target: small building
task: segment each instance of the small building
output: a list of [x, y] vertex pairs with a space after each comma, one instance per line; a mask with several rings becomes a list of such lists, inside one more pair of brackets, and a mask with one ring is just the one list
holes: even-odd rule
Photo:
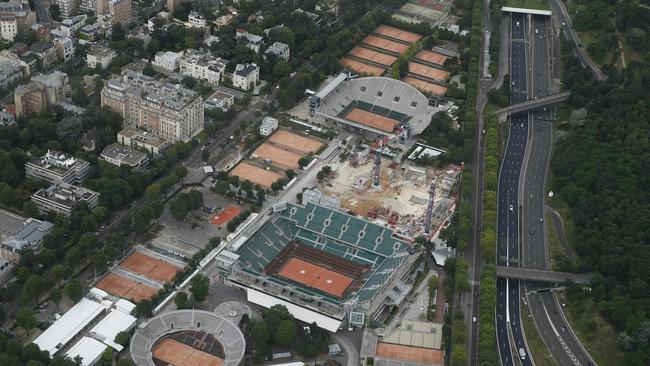
[[99, 66], [102, 69], [106, 69], [112, 61], [114, 59], [117, 57], [117, 53], [106, 45], [99, 45], [91, 48], [88, 52], [86, 58], [86, 65], [90, 68], [95, 68]]
[[86, 161], [62, 152], [53, 150], [48, 150], [46, 154], [39, 158], [33, 159], [25, 164], [25, 172], [27, 176], [53, 184], [60, 182], [72, 184], [77, 184], [82, 183], [87, 177], [91, 165]]
[[183, 57], [180, 58], [180, 73], [200, 80], [204, 80], [214, 85], [218, 85], [225, 70], [228, 61], [218, 58], [213, 58], [209, 52], [205, 52], [201, 50], [188, 49]]
[[67, 351], [65, 357], [73, 360], [79, 358], [81, 366], [94, 366], [101, 360], [102, 354], [107, 350], [108, 346], [101, 342], [90, 337], [84, 336]]
[[53, 40], [56, 50], [57, 56], [65, 62], [71, 60], [75, 54], [74, 44], [71, 38], [67, 37], [63, 37], [61, 38], [57, 38]]
[[342, 353], [341, 349], [339, 345], [335, 343], [336, 344], [332, 344], [328, 345], [328, 355], [331, 357], [342, 355]]
[[83, 44], [83, 43], [87, 43], [96, 41], [103, 33], [101, 25], [97, 23], [88, 25], [84, 25], [80, 28], [79, 33], [79, 42]]
[[183, 56], [183, 52], [176, 52], [168, 51], [164, 52], [160, 50], [155, 56], [152, 65], [156, 68], [169, 71], [174, 71], [178, 69], [180, 61]]
[[112, 164], [119, 166], [125, 165], [134, 168], [146, 168], [149, 163], [149, 159], [146, 153], [135, 150], [131, 147], [116, 143], [113, 143], [105, 147], [100, 156], [104, 160]]
[[205, 28], [207, 24], [207, 20], [206, 19], [202, 14], [197, 11], [192, 10], [189, 14], [188, 18], [189, 24], [193, 27], [201, 28]]
[[36, 253], [40, 251], [43, 238], [53, 229], [54, 225], [52, 222], [38, 220], [33, 218], [29, 218], [25, 222], [24, 226], [22, 228], [12, 235], [3, 240], [0, 249], [0, 257], [8, 260], [16, 264], [20, 262], [20, 256], [25, 250], [29, 249]]
[[279, 42], [275, 42], [265, 50], [264, 54], [267, 56], [271, 55], [278, 58], [288, 61], [290, 57], [290, 46], [285, 43]]
[[169, 145], [169, 141], [163, 138], [147, 132], [133, 127], [127, 127], [117, 133], [117, 139], [118, 143], [131, 147], [139, 147], [153, 154], [158, 154], [165, 150]]
[[82, 203], [85, 203], [90, 210], [97, 206], [100, 194], [91, 190], [78, 186], [71, 185], [63, 182], [59, 182], [47, 188], [43, 188], [39, 190], [31, 196], [31, 200], [38, 206], [39, 211], [43, 214], [51, 212], [59, 213], [70, 217], [72, 210]]
[[76, 34], [85, 24], [87, 18], [87, 14], [81, 14], [67, 19], [63, 19], [60, 24], [59, 29], [65, 36], [70, 37]]
[[250, 33], [243, 29], [238, 28], [235, 35], [237, 40], [245, 43], [247, 47], [254, 51], [255, 53], [259, 53], [263, 42], [263, 37]]
[[274, 118], [266, 116], [263, 120], [261, 124], [259, 129], [259, 133], [263, 136], [270, 136], [278, 127], [278, 120]]
[[235, 99], [234, 95], [218, 90], [204, 101], [204, 109], [209, 110], [219, 109], [225, 112], [231, 108], [234, 103]]
[[13, 60], [7, 57], [8, 58], [3, 57], [0, 61], [0, 89], [7, 89], [19, 79], [23, 76], [23, 69], [20, 64], [20, 60]]
[[260, 80], [259, 73], [259, 67], [255, 63], [251, 64], [238, 64], [233, 74], [232, 81], [234, 87], [247, 91], [253, 89]]
[[52, 43], [46, 42], [38, 42], [31, 45], [30, 52], [38, 57], [40, 67], [44, 70], [46, 70], [50, 68], [56, 64], [58, 57], [56, 49]]

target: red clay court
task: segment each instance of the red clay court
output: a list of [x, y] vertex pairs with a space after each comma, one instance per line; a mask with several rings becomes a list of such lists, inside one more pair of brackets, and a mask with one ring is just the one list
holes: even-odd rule
[[310, 138], [302, 136], [283, 130], [277, 130], [267, 141], [287, 149], [305, 154], [317, 152], [324, 144], [320, 141]]
[[434, 364], [444, 364], [444, 352], [441, 350], [393, 344], [377, 342], [376, 355], [380, 357], [397, 360], [419, 362], [417, 363]]
[[425, 81], [409, 76], [407, 76], [401, 80], [411, 85], [417, 89], [431, 94], [440, 96], [445, 95], [448, 89], [445, 87]]
[[379, 76], [385, 72], [385, 68], [380, 67], [366, 64], [344, 57], [339, 61], [344, 67], [353, 71], [360, 74], [365, 74], [373, 76]]
[[289, 168], [294, 169], [300, 168], [298, 162], [302, 157], [302, 155], [268, 143], [264, 143], [257, 148], [252, 154], [264, 159], [271, 160], [271, 164], [285, 169]]
[[447, 56], [431, 51], [426, 50], [422, 50], [415, 55], [415, 58], [431, 63], [442, 66], [444, 63], [448, 58]]
[[158, 291], [157, 289], [140, 283], [125, 277], [112, 273], [110, 273], [97, 283], [96, 287], [105, 291], [112, 295], [125, 299], [137, 302], [143, 300], [147, 300], [153, 297]]
[[421, 35], [414, 33], [402, 30], [401, 29], [382, 24], [375, 29], [373, 33], [379, 34], [391, 38], [400, 40], [404, 42], [413, 43], [421, 39], [422, 37]]
[[238, 176], [242, 180], [248, 180], [253, 183], [261, 186], [265, 188], [270, 189], [272, 184], [279, 179], [284, 177], [284, 175], [270, 171], [264, 169], [244, 162], [242, 162], [235, 167], [230, 173], [231, 176]]
[[444, 82], [449, 75], [450, 74], [446, 71], [431, 67], [421, 64], [415, 62], [409, 61], [408, 64], [408, 69], [410, 73], [416, 74], [433, 80], [438, 81]]
[[216, 215], [211, 218], [211, 223], [215, 225], [220, 226], [226, 224], [241, 213], [241, 209], [239, 207], [232, 205], [228, 205], [230, 206], [225, 207], [222, 213]]
[[391, 66], [397, 59], [397, 57], [379, 52], [362, 47], [357, 46], [350, 51], [350, 55], [354, 56], [361, 59], [379, 64], [386, 66]]
[[134, 252], [119, 265], [119, 266], [132, 272], [162, 283], [171, 282], [177, 273], [181, 271], [181, 268], [159, 259], [151, 257], [139, 252]]
[[204, 366], [220, 366], [223, 364], [224, 360], [218, 357], [185, 344], [170, 338], [168, 338], [159, 342], [153, 349], [153, 357], [158, 360], [168, 365], [181, 366], [195, 366], [199, 365]]
[[362, 40], [362, 43], [378, 48], [399, 54], [403, 53], [405, 51], [409, 48], [409, 45], [394, 41], [390, 40], [374, 35], [370, 35]]
[[392, 132], [395, 128], [397, 124], [395, 120], [370, 112], [358, 108], [354, 108], [344, 117], [347, 119], [354, 122], [384, 131], [388, 132]]
[[305, 285], [340, 298], [353, 281], [353, 278], [351, 278], [323, 267], [313, 264], [297, 258], [290, 258], [278, 272], [279, 276]]

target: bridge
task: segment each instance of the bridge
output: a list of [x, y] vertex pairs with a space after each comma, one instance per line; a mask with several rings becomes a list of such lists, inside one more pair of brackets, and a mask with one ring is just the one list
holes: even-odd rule
[[536, 269], [531, 269], [516, 267], [511, 267], [497, 266], [496, 273], [498, 277], [512, 278], [515, 279], [535, 281], [555, 283], [563, 283], [569, 281], [578, 284], [586, 284], [590, 282], [591, 278], [591, 274], [581, 274], [562, 272], [558, 272]]
[[499, 122], [505, 122], [507, 116], [513, 113], [522, 112], [537, 108], [554, 104], [567, 100], [570, 96], [570, 92], [566, 91], [566, 92], [557, 93], [529, 100], [519, 103], [511, 105], [496, 111]]

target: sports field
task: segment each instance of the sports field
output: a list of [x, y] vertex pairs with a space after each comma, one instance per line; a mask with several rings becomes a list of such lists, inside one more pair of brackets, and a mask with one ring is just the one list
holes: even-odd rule
[[194, 366], [198, 365], [205, 366], [220, 366], [223, 364], [224, 360], [218, 357], [185, 344], [170, 338], [168, 338], [159, 342], [153, 349], [153, 357], [163, 362], [168, 365], [181, 366]]
[[344, 67], [353, 71], [359, 74], [365, 74], [373, 76], [379, 76], [383, 74], [386, 69], [381, 67], [366, 64], [344, 57], [339, 61]]
[[409, 46], [405, 44], [394, 41], [389, 40], [378, 36], [373, 35], [369, 35], [361, 41], [362, 43], [385, 50], [399, 54], [400, 54], [407, 50]]
[[409, 72], [411, 73], [426, 77], [433, 80], [444, 82], [449, 75], [450, 74], [446, 71], [434, 68], [421, 64], [414, 62], [410, 61], [408, 62]]
[[408, 76], [401, 80], [411, 85], [420, 90], [431, 94], [436, 95], [442, 96], [449, 90], [445, 87]]
[[270, 142], [288, 149], [289, 150], [305, 154], [317, 152], [324, 144], [321, 142], [311, 138], [305, 137], [283, 130], [278, 130], [267, 140]]
[[416, 54], [415, 58], [428, 62], [438, 65], [443, 65], [444, 63], [448, 58], [447, 56], [431, 51], [426, 50], [422, 50]]
[[444, 352], [440, 350], [425, 348], [408, 346], [378, 342], [376, 350], [376, 356], [397, 360], [410, 361], [427, 364], [444, 364]]
[[112, 295], [125, 299], [137, 302], [143, 300], [147, 300], [154, 296], [159, 291], [156, 289], [122, 276], [112, 273], [110, 273], [97, 283], [96, 287], [105, 291]]
[[239, 207], [232, 205], [228, 205], [230, 206], [225, 207], [223, 211], [219, 214], [212, 217], [211, 219], [211, 223], [218, 226], [221, 226], [226, 224], [241, 213], [241, 209]]
[[299, 168], [298, 162], [302, 156], [302, 155], [282, 148], [272, 144], [264, 143], [257, 148], [252, 154], [257, 156], [261, 158], [271, 160], [272, 164], [281, 168], [286, 169], [295, 169]]
[[386, 25], [379, 25], [374, 31], [374, 33], [380, 34], [388, 37], [400, 40], [405, 42], [412, 43], [416, 42], [422, 38], [422, 36], [418, 34], [406, 31], [393, 27]]
[[343, 294], [353, 281], [353, 279], [341, 274], [297, 258], [290, 258], [278, 272], [278, 275], [285, 278], [319, 290], [341, 298]]
[[392, 132], [395, 128], [397, 124], [397, 121], [380, 115], [357, 108], [353, 108], [345, 117], [347, 119], [354, 122], [358, 123], [387, 132]]
[[270, 171], [264, 169], [244, 162], [242, 162], [235, 167], [230, 173], [231, 176], [236, 176], [240, 178], [240, 180], [248, 180], [253, 183], [258, 184], [263, 187], [269, 189], [271, 188], [271, 184], [279, 179], [284, 177], [284, 175]]
[[391, 66], [397, 59], [397, 57], [365, 48], [363, 47], [357, 46], [350, 51], [350, 55], [369, 61], [377, 63], [383, 65], [387, 66]]
[[181, 271], [181, 268], [156, 258], [151, 257], [139, 252], [135, 252], [118, 265], [121, 267], [135, 273], [140, 274], [148, 278], [161, 283], [171, 282], [177, 273]]

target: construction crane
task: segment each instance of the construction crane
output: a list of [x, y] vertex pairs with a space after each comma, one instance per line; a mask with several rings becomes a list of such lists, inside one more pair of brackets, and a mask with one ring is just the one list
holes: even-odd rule
[[370, 149], [370, 153], [375, 152], [375, 159], [373, 171], [373, 186], [378, 188], [380, 184], [381, 160], [381, 150], [383, 146], [387, 144], [395, 138], [401, 136], [406, 130], [405, 126], [401, 126], [396, 129], [392, 135], [389, 135], [382, 138], [378, 138], [373, 144]]
[[430, 235], [431, 224], [432, 220], [433, 209], [435, 196], [436, 186], [436, 176], [432, 180], [432, 181], [428, 191], [429, 195], [429, 199], [427, 207], [426, 215], [425, 220], [425, 234], [426, 236]]

